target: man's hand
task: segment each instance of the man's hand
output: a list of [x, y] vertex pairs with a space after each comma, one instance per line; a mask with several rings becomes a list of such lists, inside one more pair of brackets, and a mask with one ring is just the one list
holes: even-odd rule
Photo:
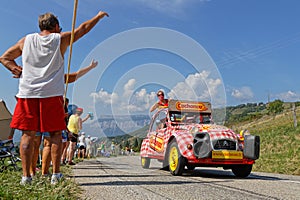
[[22, 73], [22, 67], [20, 66], [15, 66], [11, 68], [11, 71], [14, 76], [12, 77], [15, 78], [20, 78], [20, 77]]
[[98, 65], [98, 61], [96, 61], [93, 59], [90, 64], [91, 69], [92, 68], [94, 68]]
[[99, 11], [98, 16], [100, 16], [102, 18], [106, 16], [107, 17], [109, 17], [108, 13], [101, 11]]

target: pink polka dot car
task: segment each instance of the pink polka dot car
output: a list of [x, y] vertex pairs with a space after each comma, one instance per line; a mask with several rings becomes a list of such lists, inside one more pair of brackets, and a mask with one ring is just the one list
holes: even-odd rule
[[250, 135], [248, 132], [236, 133], [232, 130], [224, 126], [213, 123], [212, 118], [212, 113], [211, 104], [207, 102], [198, 102], [174, 100], [170, 100], [168, 107], [159, 110], [153, 115], [148, 133], [146, 137], [142, 142], [140, 154], [141, 158], [141, 164], [143, 168], [150, 168], [151, 159], [156, 159], [162, 162], [162, 167], [169, 170], [172, 175], [182, 175], [184, 169], [193, 170], [197, 167], [222, 167], [225, 169], [231, 169], [234, 175], [238, 177], [247, 177], [251, 172], [255, 160], [259, 158], [260, 144], [260, 140], [259, 136]]

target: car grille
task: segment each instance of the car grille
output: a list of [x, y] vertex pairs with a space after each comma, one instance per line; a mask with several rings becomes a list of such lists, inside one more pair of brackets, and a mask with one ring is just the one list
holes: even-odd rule
[[214, 149], [217, 150], [225, 149], [228, 150], [236, 150], [236, 142], [229, 140], [225, 140], [226, 139], [222, 140], [218, 140], [213, 142], [214, 146]]

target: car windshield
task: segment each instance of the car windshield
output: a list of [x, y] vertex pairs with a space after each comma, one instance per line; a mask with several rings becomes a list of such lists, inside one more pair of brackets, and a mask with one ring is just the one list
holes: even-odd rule
[[201, 124], [207, 124], [211, 123], [211, 115], [206, 113], [192, 112], [170, 112], [169, 115], [170, 115], [170, 119], [173, 124], [190, 124], [194, 123]]

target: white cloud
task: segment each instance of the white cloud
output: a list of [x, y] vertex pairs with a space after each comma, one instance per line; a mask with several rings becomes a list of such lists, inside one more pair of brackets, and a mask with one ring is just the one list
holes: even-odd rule
[[122, 94], [119, 94], [115, 92], [111, 93], [108, 92], [102, 89], [98, 92], [94, 92], [90, 94], [90, 97], [92, 97], [97, 105], [100, 105], [101, 109], [106, 111], [111, 112], [108, 108], [112, 108], [114, 113], [121, 114], [135, 112], [142, 112], [148, 110], [151, 105], [156, 101], [156, 96], [155, 92], [151, 92], [148, 94], [146, 90], [147, 89], [142, 88], [141, 90], [134, 92], [136, 81], [135, 79], [131, 79], [124, 85], [123, 89], [124, 89]]
[[243, 102], [250, 101], [253, 99], [254, 95], [250, 87], [244, 86], [245, 87], [237, 88], [232, 90], [231, 95], [238, 100]]
[[201, 73], [197, 73], [189, 75], [186, 79], [185, 82], [180, 82], [171, 90], [169, 94], [170, 98], [178, 99], [193, 100], [206, 101], [210, 101], [215, 98], [221, 85], [222, 85], [222, 81], [219, 79], [214, 79], [209, 77], [210, 73], [207, 71], [202, 71]]
[[119, 97], [117, 93], [111, 93], [111, 94], [106, 91], [103, 90], [103, 88], [97, 93], [94, 92], [89, 95], [95, 100], [93, 101], [100, 102], [101, 102], [105, 104], [106, 105], [114, 104], [118, 103], [119, 99]]
[[283, 101], [288, 102], [299, 101], [300, 99], [300, 94], [298, 94], [292, 91], [289, 91], [285, 92], [273, 95], [271, 95], [275, 97], [273, 98], [279, 99]]
[[146, 89], [142, 88], [141, 90], [134, 93], [130, 100], [129, 104], [126, 105], [126, 104], [123, 106], [127, 106], [128, 111], [131, 112], [143, 112], [149, 110], [150, 106], [156, 101], [156, 93], [154, 92], [147, 93]]
[[[104, 109], [108, 110], [110, 104], [113, 112], [117, 114], [121, 114], [141, 112], [148, 112], [150, 107], [157, 101], [156, 91], [152, 91], [148, 93], [145, 88], [141, 88], [140, 90], [136, 90], [137, 81], [134, 79], [130, 79], [124, 85], [122, 93], [115, 93], [117, 92], [110, 93], [102, 89], [98, 92], [95, 92], [89, 95], [94, 99], [94, 102], [101, 106], [104, 111]], [[216, 99], [223, 82], [219, 79], [214, 79], [210, 77], [210, 73], [207, 71], [203, 71], [199, 73], [192, 74], [187, 77], [184, 82], [180, 82], [175, 85], [166, 96], [166, 98], [179, 99], [189, 100], [206, 101], [210, 101], [215, 100], [216, 103], [218, 101], [214, 99]]]
[[136, 80], [134, 79], [130, 79], [124, 86], [124, 90], [123, 97], [125, 98], [129, 98], [132, 94], [134, 91], [134, 87], [136, 83]]

